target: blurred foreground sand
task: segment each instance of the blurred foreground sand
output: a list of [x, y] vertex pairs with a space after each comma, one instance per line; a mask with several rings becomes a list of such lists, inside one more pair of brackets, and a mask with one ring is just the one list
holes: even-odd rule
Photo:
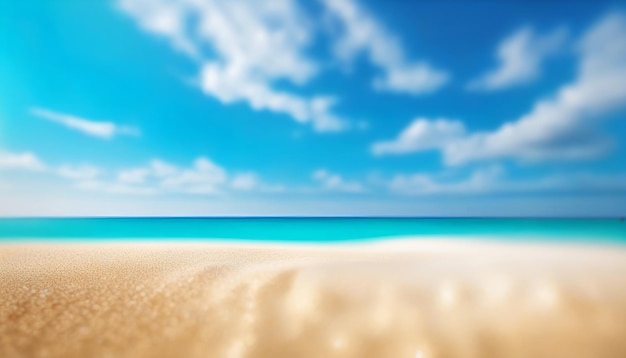
[[385, 243], [319, 247], [198, 244], [3, 244], [0, 248], [0, 357], [415, 357], [626, 357], [626, 248], [554, 246], [441, 241], [399, 241]]

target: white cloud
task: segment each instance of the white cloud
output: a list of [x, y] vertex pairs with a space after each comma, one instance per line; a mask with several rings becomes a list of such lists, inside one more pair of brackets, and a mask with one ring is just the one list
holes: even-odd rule
[[495, 166], [476, 170], [467, 178], [452, 181], [439, 178], [435, 175], [420, 173], [408, 175], [397, 175], [389, 182], [389, 189], [394, 192], [412, 195], [454, 194], [468, 194], [483, 193], [498, 190], [498, 180], [502, 177], [503, 171], [501, 167]]
[[340, 192], [355, 193], [360, 193], [366, 191], [363, 185], [357, 182], [344, 180], [341, 176], [337, 174], [331, 173], [324, 169], [319, 169], [314, 171], [312, 175], [313, 179], [321, 184], [323, 190], [328, 191]]
[[160, 187], [168, 191], [204, 194], [216, 194], [222, 190], [221, 186], [227, 182], [227, 173], [224, 169], [206, 158], [201, 157], [195, 160], [192, 167], [175, 172], [162, 178], [160, 183]]
[[76, 187], [80, 189], [107, 193], [118, 194], [143, 195], [153, 195], [158, 193], [157, 189], [153, 187], [147, 187], [116, 182], [109, 182], [101, 180], [87, 180], [76, 182]]
[[40, 159], [36, 154], [30, 152], [18, 153], [13, 153], [4, 151], [0, 151], [0, 170], [16, 170], [31, 171], [73, 180], [93, 180], [101, 174], [101, 170], [95, 166], [87, 165], [80, 165], [76, 166], [63, 164], [57, 167], [47, 164]]
[[173, 1], [130, 0], [120, 0], [118, 3], [120, 9], [136, 17], [141, 27], [146, 30], [165, 37], [168, 37], [176, 49], [194, 58], [198, 58], [200, 54], [196, 44], [187, 37], [190, 36], [186, 30], [186, 9]]
[[245, 172], [229, 174], [227, 170], [205, 157], [199, 157], [188, 167], [179, 167], [158, 159], [151, 160], [146, 166], [122, 170], [118, 172], [112, 180], [83, 180], [77, 182], [78, 188], [115, 193], [148, 195], [172, 193], [178, 193], [212, 195], [220, 195], [229, 193], [240, 192], [276, 193], [288, 191], [286, 187], [279, 185], [271, 185], [263, 182], [255, 172]]
[[[167, 178], [171, 178], [179, 176], [181, 172], [181, 170], [175, 166], [159, 159], [153, 159], [148, 165], [144, 167], [122, 170], [118, 172], [116, 180], [119, 183], [127, 185], [138, 184], [142, 184], [152, 179], [157, 180], [161, 180]], [[207, 159], [201, 157], [196, 160], [203, 161]]]
[[[16, 154], [0, 150], [0, 170], [16, 170], [42, 173], [49, 178], [60, 178], [65, 179], [72, 183], [76, 188], [107, 193], [123, 194], [152, 195], [174, 193], [212, 195], [218, 195], [239, 192], [272, 193], [282, 193], [290, 190], [286, 186], [266, 183], [260, 179], [259, 175], [252, 171], [229, 174], [227, 170], [205, 157], [197, 157], [190, 166], [183, 167], [176, 166], [159, 159], [153, 159], [144, 166], [116, 171], [103, 169], [90, 164], [74, 165], [65, 164], [57, 166], [47, 164], [40, 160], [37, 155], [29, 152]], [[1, 183], [5, 187], [10, 187], [9, 183]]]
[[259, 185], [259, 180], [258, 176], [254, 173], [242, 173], [234, 176], [231, 181], [230, 185], [233, 189], [243, 191], [250, 191], [256, 189]]
[[239, 191], [263, 193], [284, 193], [294, 191], [285, 186], [280, 184], [269, 184], [262, 181], [258, 174], [251, 172], [246, 172], [232, 175], [228, 186], [235, 191]]
[[[200, 64], [200, 86], [203, 91], [224, 103], [247, 102], [254, 110], [267, 110], [288, 115], [302, 123], [311, 123], [317, 131], [337, 131], [345, 128], [345, 121], [331, 111], [332, 103], [331, 97], [325, 95], [306, 97], [287, 91], [274, 89], [274, 82], [286, 80], [296, 85], [306, 84], [318, 71], [318, 65], [305, 54], [311, 42], [312, 32], [309, 21], [292, 0], [261, 1], [251, 0], [118, 0], [120, 9], [135, 18], [144, 30], [168, 38], [175, 48], [190, 56]], [[206, 55], [206, 46], [211, 48], [210, 56]]]
[[606, 153], [611, 143], [594, 129], [603, 116], [626, 106], [626, 40], [626, 17], [622, 14], [612, 14], [603, 19], [587, 32], [578, 45], [580, 56], [577, 79], [559, 90], [554, 97], [540, 100], [530, 112], [515, 121], [506, 123], [494, 132], [478, 133], [445, 149], [447, 161], [452, 164], [463, 163], [474, 160], [509, 157], [532, 161], [555, 159], [578, 159], [591, 158]]
[[19, 170], [38, 171], [42, 171], [46, 170], [46, 165], [34, 154], [29, 152], [19, 153], [13, 153], [0, 151], [0, 170]]
[[375, 143], [372, 147], [372, 151], [375, 155], [394, 154], [399, 154], [432, 149], [439, 149], [443, 148], [451, 142], [457, 140], [465, 135], [465, 129], [463, 123], [458, 121], [442, 118], [431, 120], [427, 118], [421, 117], [413, 120], [411, 124], [399, 134], [398, 138], [390, 141], [383, 141]]
[[154, 176], [160, 178], [166, 177], [174, 175], [178, 172], [178, 168], [173, 165], [158, 159], [153, 159], [150, 164], [150, 169]]
[[63, 165], [56, 170], [57, 174], [62, 177], [74, 180], [92, 180], [99, 176], [102, 171], [98, 168], [90, 165], [74, 166], [67, 165]]
[[403, 195], [472, 195], [502, 193], [535, 193], [542, 192], [559, 193], [568, 192], [572, 193], [613, 192], [626, 192], [626, 174], [598, 174], [578, 172], [553, 174], [523, 179], [511, 179], [500, 166], [491, 166], [474, 170], [466, 177], [458, 177], [452, 178], [436, 173], [399, 174], [392, 178], [386, 185], [389, 190], [395, 193]]
[[[144, 192], [149, 193], [169, 192], [184, 193], [207, 194], [216, 194], [223, 191], [223, 187], [228, 178], [226, 170], [209, 159], [204, 157], [198, 157], [189, 168], [179, 168], [173, 165], [158, 159], [152, 160], [147, 166], [138, 168], [123, 170], [118, 173], [116, 179], [111, 185], [112, 187], [135, 188], [151, 189]], [[132, 193], [134, 190], [126, 190], [126, 192]]]
[[558, 53], [563, 49], [567, 39], [567, 31], [563, 28], [557, 29], [550, 33], [543, 35], [538, 34], [530, 27], [523, 27], [502, 42], [498, 48], [497, 55], [499, 62], [499, 66], [469, 83], [468, 89], [488, 91], [503, 89], [532, 82], [540, 76], [542, 63], [548, 58]]
[[557, 91], [555, 95], [538, 101], [530, 111], [516, 120], [505, 123], [495, 130], [470, 133], [458, 122], [446, 122], [448, 127], [455, 128], [449, 131], [437, 130], [437, 121], [421, 123], [416, 135], [409, 135], [411, 126], [394, 141], [384, 142], [375, 144], [371, 149], [379, 154], [403, 153], [434, 149], [441, 149], [446, 165], [458, 165], [476, 161], [509, 158], [529, 162], [552, 160], [577, 160], [594, 158], [604, 154], [612, 147], [612, 141], [598, 131], [597, 124], [607, 115], [626, 107], [626, 29], [626, 18], [624, 14], [616, 13], [605, 17], [588, 31], [577, 44], [580, 57], [577, 78]]
[[142, 168], [132, 169], [124, 170], [118, 173], [117, 178], [117, 182], [125, 184], [140, 184], [144, 183], [146, 179], [151, 173], [150, 169]]
[[343, 29], [335, 44], [335, 53], [342, 61], [351, 61], [359, 52], [364, 52], [368, 57], [370, 62], [383, 71], [382, 75], [374, 79], [373, 84], [374, 88], [383, 91], [399, 92], [417, 95], [436, 91], [448, 82], [450, 76], [442, 70], [433, 67], [425, 62], [409, 62], [399, 41], [392, 35], [366, 11], [358, 6], [354, 0], [321, 0], [329, 12], [340, 24]]
[[32, 108], [30, 111], [33, 115], [62, 125], [70, 129], [75, 130], [87, 135], [103, 139], [111, 139], [119, 135], [136, 136], [140, 134], [140, 132], [137, 128], [128, 126], [121, 126], [112, 122], [104, 121], [96, 121], [61, 113], [39, 108]]

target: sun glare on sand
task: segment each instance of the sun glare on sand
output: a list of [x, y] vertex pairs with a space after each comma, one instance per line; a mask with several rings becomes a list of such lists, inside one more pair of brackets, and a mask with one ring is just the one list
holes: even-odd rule
[[464, 243], [409, 241], [325, 247], [195, 244], [144, 244], [4, 245], [0, 250], [0, 357], [11, 357], [476, 357], [626, 357], [626, 250], [621, 248], [521, 245], [470, 242]]

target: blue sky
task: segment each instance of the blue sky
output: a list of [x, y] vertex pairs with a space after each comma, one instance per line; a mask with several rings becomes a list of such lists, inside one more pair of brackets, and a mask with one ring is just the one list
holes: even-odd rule
[[626, 41], [626, 5], [623, 1], [477, 2], [468, 1], [282, 0], [128, 0], [60, 1], [24, 0], [0, 4], [0, 215], [298, 215], [549, 216], [626, 215]]

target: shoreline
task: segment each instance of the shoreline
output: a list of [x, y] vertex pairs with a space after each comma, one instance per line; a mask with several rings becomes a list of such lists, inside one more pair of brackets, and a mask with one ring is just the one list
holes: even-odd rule
[[170, 245], [229, 246], [242, 246], [258, 248], [270, 247], [275, 248], [326, 248], [347, 246], [356, 247], [375, 245], [394, 244], [418, 246], [424, 243], [429, 247], [440, 243], [444, 245], [469, 243], [473, 246], [484, 244], [532, 246], [550, 247], [555, 246], [585, 246], [589, 247], [626, 248], [626, 242], [616, 238], [577, 237], [568, 239], [556, 238], [552, 236], [530, 235], [503, 238], [503, 235], [393, 235], [389, 236], [380, 236], [355, 239], [316, 241], [301, 240], [297, 241], [285, 240], [247, 239], [213, 237], [191, 238], [186, 237], [176, 238], [136, 238], [132, 237], [75, 238], [56, 237], [52, 238], [0, 238], [0, 246], [35, 245], [95, 245], [99, 246], [112, 244], [129, 245]]

